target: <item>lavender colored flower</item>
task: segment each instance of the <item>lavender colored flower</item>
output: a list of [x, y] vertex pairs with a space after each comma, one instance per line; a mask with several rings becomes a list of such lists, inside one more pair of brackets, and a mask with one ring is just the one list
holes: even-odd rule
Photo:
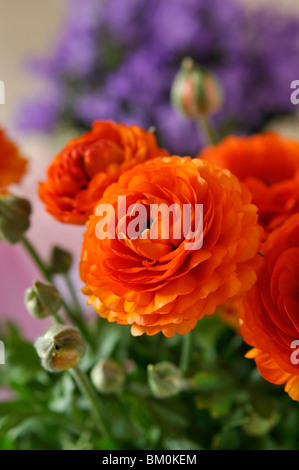
[[49, 57], [32, 61], [31, 69], [51, 82], [51, 88], [47, 96], [29, 101], [20, 111], [19, 120], [22, 128], [52, 131], [58, 124], [65, 123], [82, 128], [88, 128], [94, 119], [111, 119], [128, 123], [135, 123], [144, 127], [155, 126], [161, 143], [174, 153], [185, 154], [196, 154], [201, 141], [194, 124], [178, 115], [172, 108], [169, 99], [171, 84], [183, 57], [189, 56], [202, 65], [208, 67], [219, 76], [225, 95], [225, 106], [214, 118], [221, 132], [249, 132], [260, 129], [269, 117], [296, 112], [290, 101], [290, 83], [298, 76], [299, 30], [299, 21], [265, 9], [249, 14], [234, 0], [125, 0], [70, 0], [69, 15], [57, 44]]
[[55, 126], [55, 124], [60, 117], [64, 105], [62, 96], [59, 92], [59, 87], [51, 89], [47, 96], [43, 95], [25, 103], [24, 104], [18, 120], [19, 125], [24, 131], [34, 129], [40, 132], [46, 132]]

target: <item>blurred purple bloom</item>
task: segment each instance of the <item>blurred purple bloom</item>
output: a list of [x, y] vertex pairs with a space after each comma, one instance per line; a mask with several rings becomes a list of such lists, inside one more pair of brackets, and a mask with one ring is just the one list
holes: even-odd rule
[[62, 111], [64, 103], [63, 102], [62, 96], [58, 91], [58, 86], [57, 89], [49, 90], [47, 95], [35, 98], [23, 104], [22, 112], [19, 115], [17, 121], [20, 127], [24, 130], [34, 129], [41, 132], [47, 131], [55, 126], [55, 124], [59, 118]]
[[189, 56], [218, 74], [225, 93], [225, 107], [215, 117], [215, 121], [223, 132], [248, 132], [259, 129], [270, 116], [295, 112], [295, 108], [290, 101], [290, 82], [298, 77], [299, 21], [264, 9], [250, 15], [234, 0], [144, 0], [70, 0], [69, 15], [60, 37], [50, 57], [31, 61], [32, 71], [50, 80], [52, 88], [58, 91], [24, 105], [19, 119], [22, 129], [51, 130], [58, 124], [65, 123], [88, 128], [94, 119], [109, 119], [146, 126], [156, 126], [161, 143], [174, 153], [195, 154], [200, 144], [194, 123], [181, 118], [171, 107], [169, 96], [172, 81], [183, 57]]

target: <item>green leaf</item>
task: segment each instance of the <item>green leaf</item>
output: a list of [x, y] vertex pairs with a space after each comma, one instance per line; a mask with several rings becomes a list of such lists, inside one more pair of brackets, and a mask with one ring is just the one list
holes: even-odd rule
[[273, 399], [269, 396], [264, 394], [260, 389], [256, 388], [250, 391], [250, 401], [252, 406], [256, 413], [262, 417], [262, 418], [269, 419], [271, 416], [273, 412]]
[[165, 427], [170, 428], [174, 428], [183, 429], [187, 428], [188, 424], [188, 419], [181, 413], [173, 407], [168, 407], [155, 403], [151, 403], [151, 409], [154, 413], [156, 419], [158, 418], [160, 423]]
[[15, 450], [15, 445], [13, 441], [6, 436], [0, 436], [0, 450]]
[[213, 417], [218, 418], [227, 415], [230, 411], [232, 407], [234, 398], [234, 397], [231, 391], [227, 392], [215, 393], [212, 399], [210, 410]]
[[222, 450], [234, 450], [240, 448], [241, 441], [241, 437], [239, 432], [237, 430], [233, 429], [231, 430], [226, 430], [215, 436], [213, 444], [213, 449]]
[[153, 418], [150, 413], [150, 411], [145, 402], [141, 401], [137, 398], [132, 397], [131, 401], [130, 412], [130, 417], [132, 421], [141, 431], [148, 430], [153, 424]]
[[163, 446], [165, 450], [175, 450], [179, 451], [196, 450], [203, 450], [203, 448], [197, 443], [184, 438], [165, 438], [163, 441]]
[[70, 408], [74, 400], [74, 394], [76, 387], [72, 379], [69, 374], [61, 374], [61, 380], [58, 381], [53, 388], [51, 396], [48, 402], [49, 409], [58, 413], [63, 413]]
[[192, 382], [193, 386], [196, 390], [205, 391], [209, 391], [222, 389], [226, 387], [231, 384], [230, 379], [224, 375], [216, 372], [208, 371], [198, 371], [192, 378]]
[[261, 417], [261, 416], [254, 412], [251, 412], [248, 422], [243, 425], [243, 428], [246, 433], [251, 436], [263, 436], [269, 433], [272, 428], [276, 425], [279, 419], [277, 414], [274, 411], [271, 416], [266, 419]]

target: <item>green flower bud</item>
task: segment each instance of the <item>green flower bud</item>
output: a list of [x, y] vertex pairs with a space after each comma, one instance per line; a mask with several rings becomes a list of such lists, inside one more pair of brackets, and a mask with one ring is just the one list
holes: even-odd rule
[[69, 252], [62, 249], [58, 247], [54, 247], [52, 251], [50, 262], [50, 269], [53, 274], [65, 274], [70, 270], [73, 261], [72, 256]]
[[20, 198], [5, 192], [0, 194], [0, 241], [4, 241], [10, 244], [15, 244], [20, 240], [29, 227], [30, 223], [31, 206], [29, 202], [25, 199]]
[[180, 369], [172, 363], [164, 361], [154, 365], [148, 365], [148, 379], [149, 385], [154, 395], [158, 398], [167, 398], [172, 397], [178, 395], [182, 391], [188, 389], [190, 386], [188, 381], [184, 379], [182, 373]]
[[223, 103], [223, 94], [220, 84], [215, 76], [211, 72], [196, 64], [191, 58], [187, 57], [182, 61], [181, 68], [175, 77], [171, 91], [171, 101], [174, 108], [187, 117], [194, 119], [214, 113], [220, 109]]
[[49, 283], [43, 283], [35, 280], [32, 287], [28, 288], [25, 292], [25, 305], [29, 313], [34, 317], [39, 319], [43, 319], [53, 315], [57, 314], [62, 304], [62, 300], [60, 294], [54, 285]]
[[86, 347], [84, 342], [78, 329], [72, 326], [56, 325], [51, 327], [44, 336], [37, 339], [35, 346], [38, 354], [42, 361], [42, 365], [48, 372], [58, 372], [70, 369], [85, 355]]
[[91, 380], [96, 389], [100, 392], [106, 394], [117, 394], [121, 392], [123, 388], [125, 380], [125, 372], [122, 366], [113, 360], [112, 359], [104, 358], [99, 361], [94, 367], [91, 372]]

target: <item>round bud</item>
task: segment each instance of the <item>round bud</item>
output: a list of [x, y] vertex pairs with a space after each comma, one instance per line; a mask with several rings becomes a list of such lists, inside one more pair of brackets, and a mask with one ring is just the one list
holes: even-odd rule
[[106, 394], [117, 394], [121, 392], [123, 388], [125, 380], [125, 372], [122, 366], [115, 361], [108, 358], [104, 358], [99, 361], [94, 367], [91, 372], [91, 380], [96, 389], [100, 392]]
[[72, 326], [56, 325], [51, 327], [44, 336], [37, 339], [35, 346], [37, 352], [42, 361], [42, 365], [48, 372], [58, 372], [70, 369], [85, 355], [86, 347], [84, 342], [78, 329]]
[[182, 62], [181, 67], [174, 80], [171, 90], [171, 101], [174, 107], [182, 114], [193, 119], [215, 113], [220, 109], [223, 103], [223, 95], [220, 84], [215, 75], [206, 69], [196, 64], [191, 58], [187, 57]]
[[34, 317], [39, 319], [43, 319], [53, 315], [57, 314], [62, 304], [62, 300], [60, 295], [56, 287], [52, 284], [35, 281], [32, 287], [28, 288], [25, 292], [25, 305], [29, 313]]
[[154, 395], [158, 398], [167, 398], [175, 396], [179, 394], [180, 392], [189, 388], [189, 382], [184, 378], [180, 369], [172, 363], [165, 361], [152, 365], [148, 365], [148, 379], [149, 385]]
[[4, 241], [10, 244], [14, 244], [20, 241], [20, 240], [29, 227], [30, 223], [31, 206], [29, 202], [25, 199], [17, 197], [5, 191], [0, 193], [0, 240]]
[[73, 262], [72, 256], [69, 252], [58, 247], [54, 247], [52, 251], [50, 262], [50, 269], [53, 274], [67, 274], [70, 269], [72, 265], [72, 260]]

